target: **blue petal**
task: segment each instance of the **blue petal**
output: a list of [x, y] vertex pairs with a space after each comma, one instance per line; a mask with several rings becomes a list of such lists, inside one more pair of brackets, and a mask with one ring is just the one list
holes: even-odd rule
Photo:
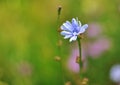
[[74, 36], [70, 38], [69, 42], [74, 41], [77, 39], [77, 36]]
[[72, 24], [68, 21], [65, 22], [67, 23], [63, 23], [63, 25], [61, 27], [62, 30], [71, 31], [72, 33], [73, 29]]
[[66, 21], [66, 25], [67, 23], [70, 27], [71, 28], [72, 28], [72, 24], [68, 21]]
[[79, 19], [74, 19], [73, 17], [72, 21], [72, 25], [74, 29], [75, 32], [79, 32], [80, 30], [81, 25], [80, 21], [77, 20]]
[[78, 22], [74, 17], [72, 20], [72, 26], [76, 28], [78, 26]]
[[80, 32], [78, 33], [84, 33], [85, 31], [88, 27], [88, 25], [87, 24], [83, 25], [80, 29]]
[[69, 38], [73, 36], [71, 35], [65, 35], [64, 39], [68, 39]]
[[79, 25], [75, 28], [77, 33], [79, 33], [81, 26], [82, 25], [80, 21], [78, 21], [78, 23]]
[[81, 28], [82, 27], [77, 26], [79, 27], [76, 27], [76, 32], [79, 33], [79, 32]]
[[61, 35], [65, 35], [63, 36], [67, 35], [71, 35], [72, 33], [67, 31], [63, 31], [62, 30]]

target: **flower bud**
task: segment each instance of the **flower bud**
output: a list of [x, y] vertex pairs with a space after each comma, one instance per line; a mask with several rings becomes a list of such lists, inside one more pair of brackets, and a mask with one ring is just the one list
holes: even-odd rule
[[71, 82], [69, 81], [64, 84], [66, 85], [71, 85]]
[[84, 78], [81, 83], [83, 84], [81, 85], [87, 85], [88, 83], [88, 78]]
[[61, 14], [62, 6], [58, 6], [58, 15], [60, 15]]
[[80, 57], [78, 55], [76, 58], [76, 63], [80, 63]]
[[79, 34], [78, 37], [78, 38], [83, 39], [84, 38], [83, 34]]
[[83, 81], [88, 82], [88, 78], [84, 78]]
[[82, 85], [87, 85], [87, 82], [83, 81], [82, 80]]
[[55, 56], [55, 61], [61, 61], [61, 58], [59, 56]]
[[57, 46], [62, 46], [62, 40], [59, 40], [57, 44]]
[[60, 33], [62, 31], [64, 31], [60, 28], [59, 27], [57, 31]]

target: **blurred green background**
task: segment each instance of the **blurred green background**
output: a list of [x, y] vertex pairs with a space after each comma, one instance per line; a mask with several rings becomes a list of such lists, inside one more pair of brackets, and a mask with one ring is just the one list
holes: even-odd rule
[[[62, 62], [64, 74], [64, 78], [65, 82], [70, 81], [72, 82], [72, 85], [78, 85], [75, 80], [77, 74], [73, 72], [73, 74], [70, 72], [66, 65], [68, 59], [70, 54], [70, 47], [75, 43], [69, 43], [68, 40], [64, 40], [57, 31], [58, 27], [67, 20], [71, 20], [74, 17], [78, 17], [82, 23], [88, 23], [88, 25], [93, 22], [99, 24], [101, 27], [102, 31], [101, 35], [107, 36], [110, 40], [111, 45], [109, 49], [101, 54], [99, 58], [93, 58], [88, 56], [87, 70], [84, 75], [89, 79], [88, 85], [118, 85], [110, 80], [109, 73], [110, 69], [112, 65], [120, 63], [120, 58], [119, 54], [120, 50], [120, 38], [119, 40], [120, 32], [120, 0], [49, 0], [51, 1], [45, 0], [0, 0], [0, 85], [63, 85], [61, 75], [62, 75], [59, 62], [54, 61], [55, 56], [59, 56], [59, 52], [58, 48], [56, 44], [60, 38], [62, 41], [61, 51], [62, 57]], [[57, 23], [57, 10], [60, 5], [62, 6], [62, 10], [60, 18], [59, 23]], [[87, 37], [87, 38], [82, 40], [86, 42], [89, 41], [93, 41], [96, 39]]]

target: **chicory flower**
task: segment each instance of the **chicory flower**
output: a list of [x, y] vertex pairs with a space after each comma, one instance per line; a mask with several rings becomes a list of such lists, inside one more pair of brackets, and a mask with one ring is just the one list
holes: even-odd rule
[[67, 21], [64, 23], [63, 24], [61, 27], [61, 31], [62, 29], [61, 34], [62, 35], [64, 36], [64, 39], [66, 39], [70, 38], [69, 42], [70, 41], [71, 42], [76, 40], [78, 36], [79, 35], [85, 32], [85, 31], [88, 27], [88, 25], [86, 24], [83, 25], [83, 27], [80, 21], [78, 21], [78, 19], [73, 18], [71, 22]]

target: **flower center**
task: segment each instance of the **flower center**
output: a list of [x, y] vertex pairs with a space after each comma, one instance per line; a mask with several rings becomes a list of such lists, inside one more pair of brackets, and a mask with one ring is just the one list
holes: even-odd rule
[[78, 34], [75, 32], [73, 32], [73, 36], [76, 36]]

